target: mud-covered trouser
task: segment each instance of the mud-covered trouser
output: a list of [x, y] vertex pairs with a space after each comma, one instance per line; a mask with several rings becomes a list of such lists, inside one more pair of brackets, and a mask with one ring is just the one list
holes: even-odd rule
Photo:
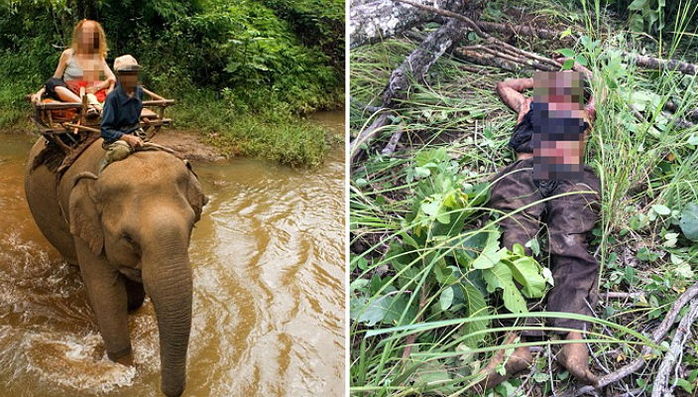
[[[113, 162], [123, 160], [135, 151], [126, 141], [118, 140], [110, 143], [103, 142], [102, 146], [106, 153], [104, 159], [102, 168]], [[144, 131], [140, 128], [139, 128], [131, 133], [145, 141], [146, 141], [147, 137]]]
[[[543, 222], [547, 224], [549, 239], [549, 249], [554, 285], [547, 295], [547, 311], [565, 312], [589, 315], [593, 315], [591, 307], [595, 306], [597, 299], [595, 291], [599, 266], [595, 258], [588, 250], [588, 236], [599, 218], [600, 208], [600, 183], [590, 167], [586, 167], [581, 181], [559, 180], [552, 187], [534, 183], [532, 172], [532, 159], [519, 160], [500, 171], [494, 179], [489, 206], [501, 211], [505, 214], [530, 205], [514, 215], [501, 220], [502, 245], [510, 249], [516, 243], [523, 245], [536, 236]], [[571, 319], [555, 318], [548, 320], [553, 327], [573, 328], [582, 330], [586, 329], [586, 322]], [[540, 336], [540, 332], [529, 332], [531, 336]], [[592, 191], [597, 193], [569, 193], [581, 191]], [[529, 205], [540, 200], [546, 201]], [[560, 197], [553, 196], [568, 194]], [[531, 254], [529, 248], [526, 253]]]

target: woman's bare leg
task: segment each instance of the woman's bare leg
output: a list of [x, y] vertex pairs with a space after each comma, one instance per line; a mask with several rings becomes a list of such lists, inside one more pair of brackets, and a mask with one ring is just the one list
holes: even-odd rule
[[81, 98], [79, 96], [69, 89], [65, 87], [55, 87], [55, 91], [57, 95], [62, 101], [69, 102], [81, 102]]

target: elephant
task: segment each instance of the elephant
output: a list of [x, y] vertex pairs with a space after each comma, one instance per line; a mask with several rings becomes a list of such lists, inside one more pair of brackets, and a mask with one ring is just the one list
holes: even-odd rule
[[41, 137], [30, 150], [25, 177], [25, 193], [32, 215], [43, 234], [68, 262], [78, 266], [109, 358], [127, 365], [133, 363], [128, 325], [128, 313], [142, 306], [146, 294], [150, 297], [155, 309], [159, 335], [162, 392], [167, 396], [180, 396], [185, 389], [187, 352], [191, 327], [193, 282], [188, 253], [191, 232], [208, 200], [191, 166], [171, 153], [163, 151], [137, 151], [126, 158], [102, 168], [104, 153], [101, 137], [88, 146], [59, 179], [55, 164], [50, 155], [52, 143]]

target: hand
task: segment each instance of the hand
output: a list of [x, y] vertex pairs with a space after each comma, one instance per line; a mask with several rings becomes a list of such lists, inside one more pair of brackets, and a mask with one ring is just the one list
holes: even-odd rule
[[134, 148], [139, 147], [143, 145], [143, 141], [138, 137], [133, 135], [128, 134], [124, 134], [120, 139], [124, 141]]
[[39, 96], [36, 94], [32, 94], [30, 98], [30, 102], [34, 104], [38, 104], [40, 102], [39, 100]]
[[95, 93], [99, 90], [99, 87], [95, 86], [89, 86], [91, 87], [86, 87], [85, 90], [86, 93], [94, 94]]

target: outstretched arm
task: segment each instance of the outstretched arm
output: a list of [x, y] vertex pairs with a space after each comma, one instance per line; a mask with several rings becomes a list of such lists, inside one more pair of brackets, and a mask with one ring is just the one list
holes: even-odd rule
[[498, 94], [504, 103], [518, 114], [517, 119], [520, 121], [528, 110], [530, 103], [530, 98], [528, 98], [521, 93], [525, 90], [533, 88], [534, 83], [532, 78], [523, 78], [519, 79], [510, 79], [497, 83], [496, 90]]

